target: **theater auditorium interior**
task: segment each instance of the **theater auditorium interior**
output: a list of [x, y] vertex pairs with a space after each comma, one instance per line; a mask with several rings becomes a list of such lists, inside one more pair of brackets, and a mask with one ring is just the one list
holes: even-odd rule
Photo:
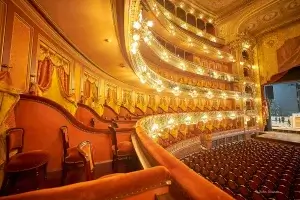
[[0, 200], [111, 200], [115, 199], [136, 200], [279, 200], [300, 199], [300, 0], [0, 0]]

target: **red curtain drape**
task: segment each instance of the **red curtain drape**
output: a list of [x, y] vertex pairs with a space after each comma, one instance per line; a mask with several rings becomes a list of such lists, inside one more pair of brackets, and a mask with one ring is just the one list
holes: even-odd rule
[[98, 98], [98, 88], [96, 84], [97, 83], [93, 83], [91, 86], [92, 93], [94, 98]]
[[53, 64], [49, 58], [47, 57], [45, 57], [45, 59], [41, 61], [38, 61], [37, 79], [37, 82], [42, 92], [44, 92], [48, 90], [50, 88], [52, 80], [52, 76], [54, 68]]
[[88, 80], [86, 80], [84, 84], [84, 96], [86, 99], [90, 97], [91, 86], [91, 82]]
[[56, 68], [57, 72], [57, 74], [59, 82], [61, 89], [62, 95], [66, 97], [70, 97], [72, 96], [69, 91], [70, 91], [69, 86], [69, 78], [70, 78], [68, 74], [65, 71], [63, 66], [60, 66]]

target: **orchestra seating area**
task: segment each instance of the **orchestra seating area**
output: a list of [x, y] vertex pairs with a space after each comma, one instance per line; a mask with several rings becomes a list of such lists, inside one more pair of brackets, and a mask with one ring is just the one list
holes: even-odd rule
[[182, 159], [184, 163], [196, 172], [204, 177], [232, 196], [238, 199], [300, 199], [300, 156], [299, 158], [300, 149], [291, 145], [286, 145], [264, 141], [260, 141], [253, 139], [224, 145], [213, 149], [192, 154]]

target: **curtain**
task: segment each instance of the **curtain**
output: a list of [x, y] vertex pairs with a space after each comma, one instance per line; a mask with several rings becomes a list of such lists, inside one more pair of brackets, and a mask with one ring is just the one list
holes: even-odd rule
[[56, 68], [57, 72], [58, 79], [60, 84], [61, 91], [63, 96], [68, 98], [69, 97], [73, 96], [71, 94], [70, 96], [69, 90], [70, 92], [69, 87], [69, 74], [66, 72], [64, 67], [62, 66], [60, 66]]
[[87, 79], [84, 84], [84, 96], [87, 100], [90, 96], [91, 86], [91, 82]]
[[92, 95], [96, 100], [98, 97], [98, 88], [96, 84], [97, 83], [93, 83], [91, 86]]
[[43, 92], [47, 91], [50, 88], [51, 84], [51, 80], [53, 72], [54, 69], [53, 64], [49, 58], [47, 57], [45, 57], [44, 60], [40, 61], [38, 61], [37, 79], [37, 82], [40, 89]]

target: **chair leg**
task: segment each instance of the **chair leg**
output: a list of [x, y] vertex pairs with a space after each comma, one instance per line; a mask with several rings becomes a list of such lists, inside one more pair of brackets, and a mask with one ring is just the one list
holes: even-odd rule
[[118, 171], [118, 166], [119, 168], [118, 163], [118, 157], [115, 155], [113, 155], [112, 168], [113, 173], [117, 173]]
[[4, 177], [1, 188], [0, 192], [0, 196], [4, 196], [7, 195], [7, 190], [9, 187], [10, 182], [10, 178], [8, 174], [6, 173], [4, 173]]
[[62, 170], [61, 181], [61, 185], [64, 185], [65, 184], [65, 180], [67, 176], [67, 170], [65, 165], [63, 164]]
[[17, 174], [13, 174], [5, 173], [0, 192], [0, 196], [4, 196], [9, 195], [12, 189], [14, 189], [17, 177]]

